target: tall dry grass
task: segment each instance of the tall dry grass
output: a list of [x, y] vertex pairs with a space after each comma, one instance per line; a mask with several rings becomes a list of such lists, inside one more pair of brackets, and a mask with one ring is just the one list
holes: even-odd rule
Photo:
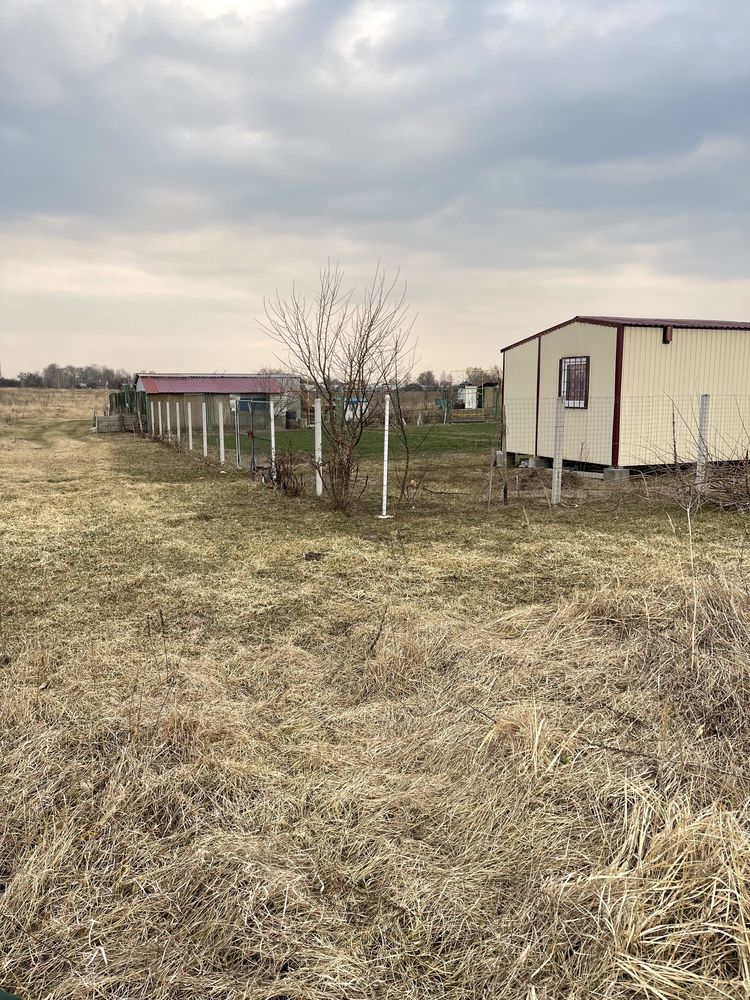
[[0, 390], [0, 428], [7, 428], [24, 421], [40, 421], [46, 424], [57, 419], [71, 420], [78, 419], [90, 419], [94, 412], [102, 413], [107, 394], [106, 390], [72, 390], [5, 388]]
[[[546, 505], [456, 527], [439, 519], [381, 526], [351, 523], [187, 465], [179, 455], [131, 437], [59, 438], [41, 454], [34, 484], [7, 479], [30, 460], [23, 441], [2, 459], [7, 519], [3, 536], [0, 816], [0, 967], [5, 984], [23, 995], [64, 998], [393, 998], [741, 998], [750, 993], [747, 673], [750, 597], [733, 537], [661, 533], [648, 509], [635, 509], [617, 535], [610, 506], [585, 529], [552, 517]], [[73, 452], [86, 457], [75, 480], [60, 481]]]

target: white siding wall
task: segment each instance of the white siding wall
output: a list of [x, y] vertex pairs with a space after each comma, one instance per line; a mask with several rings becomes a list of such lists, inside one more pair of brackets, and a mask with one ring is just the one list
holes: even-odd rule
[[504, 398], [507, 426], [507, 449], [517, 454], [530, 455], [534, 454], [536, 398], [537, 360], [538, 342], [536, 338], [504, 352]]
[[541, 359], [538, 452], [540, 456], [551, 457], [553, 453], [555, 401], [559, 390], [559, 364], [562, 357], [590, 356], [589, 403], [586, 409], [565, 408], [564, 460], [610, 465], [611, 458], [612, 428], [616, 342], [616, 328], [580, 323], [574, 323], [541, 337]]
[[622, 386], [620, 463], [624, 465], [645, 465], [673, 461], [675, 444], [679, 461], [689, 461], [695, 458], [699, 401], [702, 392], [712, 395], [709, 425], [709, 453], [718, 458], [742, 458], [750, 448], [750, 330], [706, 330], [673, 328], [672, 344], [662, 344], [662, 328], [627, 327], [624, 336]]

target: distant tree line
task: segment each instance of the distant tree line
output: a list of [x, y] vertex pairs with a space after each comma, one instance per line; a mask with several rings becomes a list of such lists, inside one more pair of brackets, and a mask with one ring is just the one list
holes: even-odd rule
[[[415, 382], [410, 388], [430, 390], [445, 389], [450, 389], [456, 384], [461, 382], [462, 378], [456, 378], [453, 373], [444, 372], [437, 378], [433, 371], [428, 369], [418, 375]], [[497, 364], [484, 368], [477, 366], [470, 366], [465, 369], [465, 380], [468, 384], [477, 385], [502, 382], [502, 372]]]
[[96, 365], [92, 364], [83, 366], [69, 365], [61, 366], [52, 362], [39, 371], [28, 371], [20, 372], [16, 379], [0, 379], [0, 386], [12, 386], [61, 389], [82, 388], [111, 388], [120, 389], [123, 384], [132, 382], [132, 374], [122, 369], [117, 369], [104, 365]]

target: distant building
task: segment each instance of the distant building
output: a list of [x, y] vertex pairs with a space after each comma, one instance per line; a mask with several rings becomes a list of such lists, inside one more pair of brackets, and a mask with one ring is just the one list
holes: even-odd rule
[[142, 372], [136, 376], [134, 390], [111, 395], [110, 407], [120, 411], [140, 413], [145, 427], [150, 430], [151, 402], [157, 408], [159, 403], [180, 406], [181, 420], [185, 421], [188, 402], [194, 425], [198, 426], [202, 419], [202, 409], [205, 402], [208, 428], [217, 428], [220, 411], [226, 426], [231, 426], [234, 420], [233, 410], [248, 411], [257, 410], [265, 415], [269, 410], [268, 404], [273, 400], [276, 425], [281, 426], [294, 426], [300, 417], [300, 379], [288, 374], [195, 374]]
[[463, 408], [468, 409], [477, 409], [478, 405], [478, 387], [470, 383], [463, 383], [457, 386], [456, 392], [459, 402], [463, 404]]

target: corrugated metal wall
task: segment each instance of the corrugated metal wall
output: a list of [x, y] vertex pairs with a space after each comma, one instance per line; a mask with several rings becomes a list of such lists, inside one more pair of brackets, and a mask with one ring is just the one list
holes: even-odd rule
[[[223, 422], [226, 429], [232, 429], [234, 425], [234, 415], [230, 409], [230, 394], [154, 394], [148, 396], [148, 417], [150, 421], [150, 402], [153, 401], [156, 413], [155, 417], [158, 427], [158, 403], [162, 400], [163, 408], [163, 419], [166, 420], [166, 411], [164, 404], [169, 403], [170, 409], [170, 417], [174, 425], [174, 409], [175, 403], [180, 403], [180, 417], [182, 428], [186, 428], [186, 403], [190, 401], [193, 427], [196, 431], [202, 428], [202, 404], [205, 399], [207, 406], [207, 421], [209, 431], [216, 431], [218, 427], [218, 400], [223, 403]], [[243, 397], [257, 399], [259, 408], [267, 404], [268, 396], [261, 394]], [[282, 428], [285, 423], [285, 410], [277, 414], [276, 425]]]
[[574, 323], [541, 337], [540, 398], [538, 441], [538, 455], [551, 458], [554, 450], [554, 422], [555, 402], [559, 389], [559, 373], [560, 359], [564, 357], [586, 356], [590, 357], [588, 407], [584, 409], [566, 408], [564, 422], [564, 460], [578, 462], [609, 465], [611, 461], [611, 441], [614, 404], [614, 389], [616, 338], [616, 328], [580, 323]]
[[532, 455], [534, 451], [536, 398], [537, 352], [537, 339], [535, 338], [504, 353], [504, 399], [507, 427], [507, 449], [517, 454]]
[[675, 450], [679, 460], [692, 461], [696, 449], [699, 396], [708, 392], [712, 398], [709, 419], [709, 453], [721, 458], [743, 458], [750, 447], [750, 330], [713, 330], [673, 328], [671, 344], [662, 343], [662, 327], [645, 328], [627, 327], [624, 336], [620, 462], [624, 465], [647, 465], [673, 461]]

